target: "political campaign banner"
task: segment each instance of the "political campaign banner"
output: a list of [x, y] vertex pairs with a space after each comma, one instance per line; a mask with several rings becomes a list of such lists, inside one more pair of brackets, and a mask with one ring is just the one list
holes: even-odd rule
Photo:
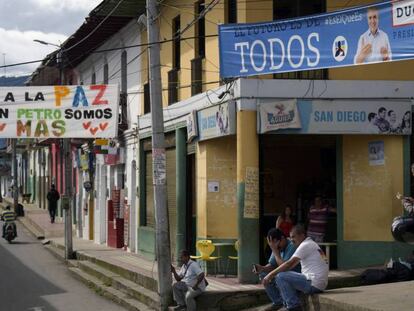
[[353, 8], [335, 12], [290, 19], [260, 23], [219, 25], [220, 74], [222, 78], [247, 76], [348, 66], [414, 59], [414, 0], [404, 0], [402, 1], [391, 1]]
[[118, 85], [87, 85], [74, 86], [41, 86], [19, 87], [0, 87], [0, 138], [17, 138], [21, 139], [32, 138], [112, 138], [117, 136], [118, 119], [119, 91]]
[[274, 111], [273, 114], [277, 114], [281, 105], [285, 105], [284, 101], [272, 99], [260, 99], [258, 103], [260, 116], [258, 118], [258, 133], [265, 133], [270, 131], [275, 134], [368, 134], [391, 135], [410, 135], [412, 131], [411, 118], [412, 103], [408, 100], [400, 101], [392, 100], [382, 101], [366, 100], [362, 101], [356, 100], [297, 100], [297, 108], [299, 112], [300, 128], [280, 129], [271, 129], [268, 125], [268, 115], [269, 111]]

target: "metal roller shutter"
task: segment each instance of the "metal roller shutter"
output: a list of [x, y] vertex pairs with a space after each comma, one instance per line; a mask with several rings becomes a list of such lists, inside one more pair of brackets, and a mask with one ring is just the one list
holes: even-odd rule
[[152, 153], [148, 151], [145, 155], [146, 161], [146, 226], [153, 228], [155, 228], [155, 219], [154, 198], [154, 190], [152, 176]]
[[169, 217], [170, 235], [171, 252], [173, 261], [178, 260], [175, 258], [176, 248], [176, 214], [177, 216], [176, 209], [176, 149], [175, 148], [166, 150], [167, 170], [167, 201]]

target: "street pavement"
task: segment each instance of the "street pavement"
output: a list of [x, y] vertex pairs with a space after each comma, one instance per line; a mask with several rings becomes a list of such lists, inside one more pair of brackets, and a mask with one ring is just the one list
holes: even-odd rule
[[37, 311], [80, 311], [78, 310], [120, 311], [125, 309], [99, 296], [84, 285], [76, 280], [70, 275], [65, 266], [48, 252], [39, 241], [34, 238], [24, 227], [17, 223], [18, 229], [18, 238], [10, 246], [5, 239], [0, 239], [0, 310], [9, 311], [24, 311], [28, 310]]

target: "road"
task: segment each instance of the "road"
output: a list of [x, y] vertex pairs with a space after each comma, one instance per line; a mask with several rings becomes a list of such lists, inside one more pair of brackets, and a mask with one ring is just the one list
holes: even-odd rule
[[9, 311], [81, 311], [92, 311], [96, 310], [103, 311], [125, 311], [125, 309], [101, 297], [71, 276], [65, 265], [50, 254], [39, 241], [34, 238], [23, 226], [17, 224], [19, 237], [10, 246], [5, 239], [0, 239], [0, 310]]

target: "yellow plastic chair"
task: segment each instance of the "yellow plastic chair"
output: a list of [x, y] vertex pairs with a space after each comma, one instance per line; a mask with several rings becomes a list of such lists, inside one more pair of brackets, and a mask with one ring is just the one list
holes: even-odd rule
[[196, 242], [196, 247], [197, 251], [201, 254], [198, 256], [190, 256], [190, 258], [200, 260], [204, 262], [204, 271], [206, 271], [206, 263], [209, 261], [214, 261], [215, 263], [215, 273], [217, 273], [217, 260], [221, 258], [222, 257], [215, 256], [211, 256], [211, 255], [215, 250], [215, 246], [212, 242], [211, 240], [200, 240]]
[[[237, 256], [228, 256], [227, 261], [225, 276], [226, 277], [227, 277], [229, 266], [230, 261], [233, 260], [237, 261], [240, 258]], [[238, 255], [239, 247], [240, 245], [239, 240], [237, 240], [234, 245], [234, 247]]]

